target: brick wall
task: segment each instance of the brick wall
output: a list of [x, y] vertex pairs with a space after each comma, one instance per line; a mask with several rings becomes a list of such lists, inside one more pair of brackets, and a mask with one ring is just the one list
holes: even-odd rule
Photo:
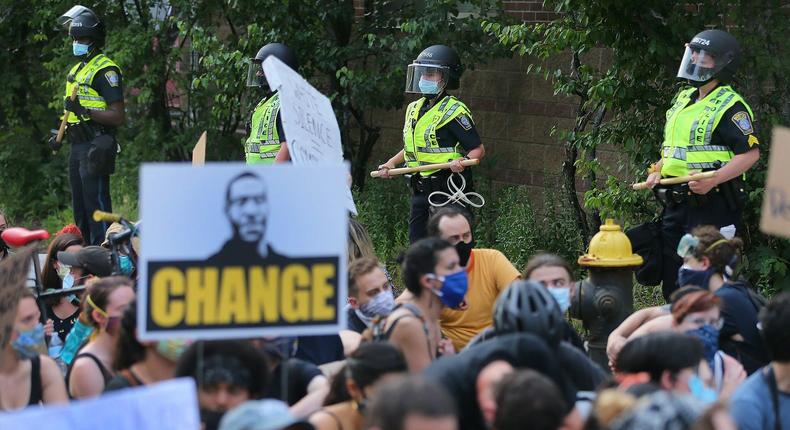
[[[537, 61], [533, 58], [514, 55], [514, 58], [497, 60], [466, 71], [461, 80], [461, 89], [452, 93], [469, 106], [486, 149], [485, 169], [496, 183], [526, 185], [538, 202], [542, 200], [545, 188], [556, 187], [565, 155], [563, 145], [559, 138], [551, 135], [553, 127], [566, 130], [573, 127], [578, 106], [577, 99], [553, 95], [552, 84], [541, 76], [526, 73], [527, 67]], [[381, 163], [402, 148], [402, 132], [405, 106], [400, 111], [372, 112], [372, 123], [382, 128], [381, 140], [371, 158], [372, 168]], [[542, 9], [542, 1], [504, 1], [505, 12], [530, 21], [554, 19], [556, 13]], [[583, 58], [584, 62], [597, 67], [607, 62], [607, 51], [600, 49], [592, 51]], [[621, 161], [616, 153], [605, 147], [600, 148], [597, 155], [602, 162], [611, 166]], [[569, 55], [554, 57], [542, 64], [553, 68], [568, 66]], [[407, 96], [407, 103], [417, 98]]]
[[549, 8], [544, 8], [542, 0], [520, 1], [506, 1], [503, 2], [503, 7], [506, 14], [513, 16], [527, 22], [547, 22], [553, 20], [559, 15]]

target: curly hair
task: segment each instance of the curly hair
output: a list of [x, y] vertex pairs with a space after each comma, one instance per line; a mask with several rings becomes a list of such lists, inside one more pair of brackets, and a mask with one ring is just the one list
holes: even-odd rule
[[[251, 399], [259, 399], [263, 397], [268, 386], [270, 375], [267, 360], [263, 353], [246, 341], [238, 340], [219, 340], [217, 341], [202, 341], [193, 343], [182, 355], [177, 365], [175, 375], [177, 377], [193, 377], [199, 384], [206, 383], [206, 377], [212, 367], [223, 368], [225, 375], [231, 378], [234, 385], [237, 380], [248, 390]], [[201, 359], [205, 363], [202, 367], [198, 364]], [[239, 378], [232, 378], [239, 375], [244, 376]], [[203, 371], [202, 376], [197, 372]]]

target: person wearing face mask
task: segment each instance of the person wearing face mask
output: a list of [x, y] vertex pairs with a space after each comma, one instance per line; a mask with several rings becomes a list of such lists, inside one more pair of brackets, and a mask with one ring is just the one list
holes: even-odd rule
[[644, 381], [651, 384], [654, 390], [661, 390], [692, 397], [687, 400], [709, 404], [716, 401], [718, 394], [710, 385], [712, 384], [710, 372], [704, 361], [704, 347], [697, 337], [674, 332], [660, 332], [645, 335], [629, 341], [618, 354], [615, 378], [624, 381], [628, 375], [644, 375]]
[[247, 124], [248, 137], [244, 143], [245, 158], [248, 165], [258, 164], [269, 165], [274, 163], [282, 149], [282, 161], [289, 160], [285, 136], [280, 113], [280, 102], [279, 95], [275, 90], [273, 93], [266, 80], [262, 67], [263, 61], [270, 56], [274, 56], [296, 72], [299, 68], [297, 57], [292, 49], [281, 43], [268, 43], [259, 49], [255, 56], [249, 60], [249, 65], [247, 79], [247, 87], [258, 88], [264, 96], [255, 107]]
[[411, 175], [410, 186], [412, 192], [409, 225], [409, 239], [411, 244], [426, 236], [430, 208], [429, 195], [434, 191], [449, 192], [448, 179], [453, 173], [461, 174], [466, 184], [465, 191], [472, 190], [472, 173], [459, 163], [465, 159], [482, 159], [485, 152], [470, 111], [465, 104], [446, 91], [459, 89], [463, 67], [456, 50], [444, 45], [434, 45], [424, 49], [407, 69], [406, 93], [422, 95], [419, 99], [409, 104], [406, 111], [405, 124], [403, 130], [404, 148], [383, 164], [378, 166], [380, 177], [389, 178], [389, 170], [405, 162], [408, 167], [417, 167], [421, 165], [451, 162], [450, 170], [425, 171]]
[[709, 290], [722, 300], [723, 305], [721, 310], [723, 325], [719, 333], [719, 340], [721, 349], [741, 362], [749, 375], [769, 362], [768, 357], [761, 340], [758, 325], [758, 314], [762, 306], [760, 298], [737, 274], [743, 242], [739, 238], [725, 239], [718, 229], [711, 226], [702, 226], [694, 229], [691, 234], [683, 237], [678, 248], [678, 253], [683, 259], [684, 263], [678, 274], [678, 280], [685, 285], [696, 285]]
[[328, 403], [324, 408], [310, 416], [309, 421], [317, 430], [362, 430], [367, 409], [368, 400], [376, 395], [377, 384], [385, 383], [392, 378], [407, 371], [407, 365], [403, 355], [398, 349], [388, 343], [380, 342], [373, 342], [363, 344], [346, 359], [346, 364], [342, 371], [337, 374], [332, 384], [332, 392], [327, 398]]
[[[491, 310], [499, 294], [513, 281], [519, 277], [518, 271], [507, 258], [499, 250], [475, 248], [471, 216], [465, 209], [458, 207], [443, 207], [433, 214], [428, 223], [428, 236], [444, 239], [454, 246], [459, 256], [460, 265], [464, 267], [468, 277], [469, 288], [459, 309], [445, 308], [440, 315], [442, 334], [453, 342], [455, 349], [459, 352], [476, 335], [486, 328], [492, 325]], [[406, 292], [398, 300], [402, 300], [410, 294]]]
[[[698, 287], [691, 286], [682, 288], [673, 293], [673, 302], [671, 306], [671, 313], [654, 319], [633, 332], [629, 340], [651, 333], [666, 331], [673, 331], [690, 335], [698, 339], [702, 343], [704, 359], [712, 376], [711, 387], [715, 389], [721, 399], [727, 399], [745, 378], [746, 374], [742, 365], [734, 358], [721, 351], [719, 347], [719, 334], [723, 324], [721, 316], [722, 301], [712, 293]], [[615, 362], [612, 367], [617, 367]]]
[[[110, 174], [114, 173], [115, 159], [119, 147], [114, 137], [115, 129], [125, 122], [125, 109], [121, 68], [102, 52], [106, 34], [104, 24], [93, 11], [77, 4], [57, 19], [58, 24], [66, 28], [72, 41], [73, 56], [79, 61], [69, 71], [65, 85], [64, 108], [70, 112], [65, 135], [71, 147], [69, 163], [69, 178], [71, 186], [74, 221], [78, 225], [87, 244], [98, 245], [102, 242], [108, 225], [104, 222], [96, 222], [92, 217], [94, 210], [112, 212], [110, 193]], [[48, 142], [53, 151], [58, 151], [61, 146], [53, 133]], [[71, 101], [72, 91], [77, 87], [77, 98]]]
[[411, 245], [401, 257], [403, 282], [410, 295], [397, 306], [386, 319], [371, 327], [370, 333], [374, 339], [387, 341], [402, 350], [412, 374], [421, 371], [440, 355], [451, 355], [455, 353], [452, 343], [449, 339], [442, 339], [439, 318], [444, 307], [457, 308], [462, 305], [468, 286], [468, 278], [454, 247], [444, 240], [437, 238], [425, 238]]
[[[118, 269], [119, 274], [135, 279], [137, 278], [137, 263], [140, 253], [140, 237], [136, 234], [130, 238], [128, 242], [122, 242], [118, 250]], [[105, 239], [101, 246], [111, 251], [110, 236], [124, 232], [126, 229], [122, 224], [115, 222], [110, 225], [105, 234]], [[139, 222], [133, 224], [139, 228]]]
[[29, 290], [24, 289], [14, 309], [8, 310], [15, 314], [8, 342], [4, 345], [0, 345], [0, 412], [16, 410], [29, 406], [44, 404], [66, 403], [68, 399], [63, 379], [58, 366], [51, 358], [41, 354], [44, 343], [44, 329], [40, 319], [41, 315], [35, 298]]
[[265, 356], [256, 348], [248, 342], [239, 340], [221, 340], [217, 341], [200, 341], [192, 343], [178, 361], [175, 373], [175, 377], [192, 377], [197, 385], [197, 398], [199, 405], [202, 430], [217, 430], [224, 415], [229, 411], [241, 405], [246, 401], [262, 399], [271, 380]]
[[[739, 231], [742, 223], [741, 214], [747, 197], [742, 177], [760, 158], [759, 142], [755, 134], [752, 110], [740, 95], [730, 86], [741, 60], [740, 48], [736, 39], [725, 31], [714, 29], [700, 32], [686, 46], [677, 77], [687, 81], [691, 86], [683, 89], [676, 95], [668, 112], [660, 161], [650, 167], [647, 183], [663, 206], [661, 233], [662, 247], [662, 288], [665, 299], [677, 288], [677, 269], [681, 263], [675, 252], [681, 236], [699, 225], [713, 225], [719, 228], [732, 225]], [[677, 185], [658, 185], [661, 178], [678, 177], [715, 170], [716, 176]]]
[[[527, 263], [522, 277], [527, 280], [533, 281], [543, 285], [556, 301], [564, 315], [570, 307], [570, 301], [576, 290], [576, 285], [573, 281], [571, 266], [560, 256], [547, 253], [539, 253], [531, 257]], [[583, 341], [580, 336], [570, 324], [565, 323], [564, 339], [586, 353]]]
[[365, 329], [371, 327], [375, 318], [388, 316], [396, 305], [391, 283], [378, 260], [374, 257], [361, 257], [350, 263], [348, 281], [348, 302], [349, 306], [347, 320], [349, 329], [361, 334]]
[[151, 384], [174, 378], [176, 363], [189, 345], [187, 341], [179, 340], [139, 341], [137, 334], [137, 303], [134, 299], [124, 310], [120, 323], [120, 328], [113, 363], [113, 368], [116, 373], [106, 386], [104, 392]]
[[72, 362], [66, 377], [70, 396], [77, 399], [94, 397], [101, 394], [114, 374], [111, 370], [119, 334], [121, 316], [125, 308], [135, 297], [132, 281], [126, 277], [116, 276], [98, 280], [89, 285], [85, 293], [83, 304], [83, 310], [80, 318], [84, 324], [92, 326], [95, 331], [89, 342], [81, 349]]
[[[41, 281], [45, 292], [71, 288], [74, 286], [74, 278], [80, 278], [82, 268], [73, 267], [61, 263], [57, 260], [58, 253], [62, 251], [74, 253], [82, 249], [84, 243], [81, 237], [70, 234], [63, 234], [54, 238], [50, 244], [45, 262], [42, 268]], [[65, 342], [67, 337], [80, 313], [79, 300], [81, 294], [61, 295], [43, 298], [46, 309], [46, 314], [48, 318], [52, 319], [54, 332], [60, 337], [61, 342]]]

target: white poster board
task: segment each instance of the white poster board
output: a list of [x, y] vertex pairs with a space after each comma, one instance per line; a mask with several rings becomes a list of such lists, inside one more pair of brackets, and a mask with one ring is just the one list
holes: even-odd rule
[[790, 168], [790, 129], [783, 127], [775, 126], [773, 131], [768, 168], [763, 200], [760, 228], [763, 232], [781, 237], [790, 238]]
[[0, 429], [46, 429], [51, 428], [61, 430], [106, 429], [119, 430], [194, 430], [200, 428], [200, 422], [195, 384], [192, 378], [181, 378], [174, 380], [146, 386], [121, 390], [88, 400], [74, 401], [68, 404], [42, 407], [30, 407], [16, 412], [0, 413]]
[[[288, 149], [293, 163], [299, 165], [327, 165], [343, 163], [342, 145], [339, 127], [330, 100], [311, 85], [297, 73], [274, 56], [269, 56], [263, 63], [263, 69], [268, 83], [271, 89], [279, 92], [281, 118], [287, 141]], [[353, 215], [357, 213], [349, 183], [345, 184], [345, 201], [348, 209]]]
[[207, 339], [336, 334], [345, 324], [347, 236], [348, 213], [344, 205], [345, 196], [346, 166], [339, 164], [318, 167], [293, 165], [249, 166], [242, 163], [208, 163], [199, 169], [180, 163], [144, 164], [141, 170], [141, 214], [145, 227], [142, 239], [138, 291], [138, 331], [143, 339]]

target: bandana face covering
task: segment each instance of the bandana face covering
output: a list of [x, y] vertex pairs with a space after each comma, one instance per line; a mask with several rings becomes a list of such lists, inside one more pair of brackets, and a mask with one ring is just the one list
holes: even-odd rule
[[18, 331], [18, 335], [17, 339], [13, 341], [12, 346], [17, 353], [20, 359], [29, 359], [39, 355], [39, 347], [44, 341], [44, 329], [43, 324], [39, 323], [34, 328], [24, 331]]

